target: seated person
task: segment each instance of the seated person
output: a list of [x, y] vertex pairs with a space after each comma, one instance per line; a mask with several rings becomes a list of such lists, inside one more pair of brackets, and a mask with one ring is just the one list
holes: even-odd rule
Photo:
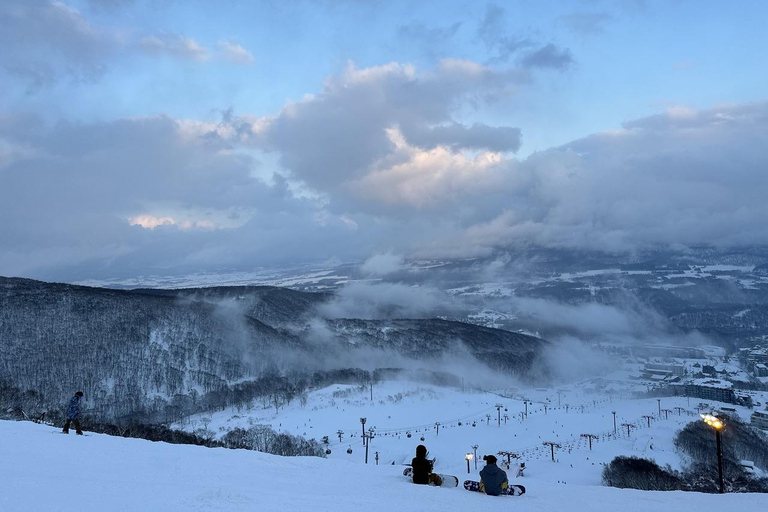
[[480, 471], [481, 481], [481, 490], [489, 495], [497, 496], [502, 494], [508, 487], [508, 479], [506, 473], [497, 466], [497, 458], [493, 455], [486, 455], [482, 458], [486, 462], [486, 466]]
[[420, 484], [433, 484], [438, 486], [442, 484], [442, 479], [436, 474], [432, 473], [433, 467], [433, 461], [427, 459], [427, 449], [423, 444], [416, 447], [416, 456], [412, 460], [411, 466], [413, 471], [412, 476], [413, 483]]

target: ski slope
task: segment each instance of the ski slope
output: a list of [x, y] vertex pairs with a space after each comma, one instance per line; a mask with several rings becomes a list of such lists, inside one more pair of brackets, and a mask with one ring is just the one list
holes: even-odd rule
[[587, 510], [598, 512], [645, 512], [652, 510], [698, 511], [705, 508], [722, 507], [756, 510], [765, 505], [765, 495], [713, 495], [677, 492], [645, 492], [576, 484], [554, 485], [543, 480], [525, 477], [528, 494], [521, 497], [491, 497], [465, 491], [461, 488], [449, 489], [413, 485], [401, 476], [402, 466], [360, 464], [349, 459], [285, 458], [244, 450], [213, 449], [119, 438], [96, 434], [84, 437], [59, 434], [55, 428], [26, 422], [0, 421], [0, 483], [0, 511], [11, 512], [50, 510], [62, 512], [181, 511], [330, 511], [339, 512], [430, 511], [503, 510], [538, 511]]
[[[369, 389], [351, 385], [335, 385], [310, 393], [304, 406], [296, 399], [276, 410], [267, 403], [254, 403], [250, 409], [226, 410], [211, 414], [193, 416], [190, 421], [173, 427], [201, 434], [220, 437], [233, 428], [265, 423], [278, 431], [320, 440], [328, 435], [329, 459], [364, 464], [365, 456], [360, 418], [366, 417], [366, 431], [373, 426], [374, 436], [369, 445], [369, 464], [374, 464], [378, 452], [380, 465], [409, 463], [418, 444], [426, 444], [431, 456], [437, 458], [436, 471], [476, 479], [484, 463], [471, 464], [468, 476], [465, 456], [476, 444], [478, 456], [506, 451], [519, 454], [527, 467], [522, 484], [540, 482], [547, 485], [601, 485], [602, 467], [618, 455], [632, 455], [656, 460], [658, 464], [680, 469], [684, 463], [674, 446], [674, 435], [690, 421], [700, 421], [696, 407], [701, 400], [678, 397], [639, 399], [597, 392], [589, 382], [556, 389], [499, 390], [494, 393], [455, 389], [403, 381], [387, 381], [374, 386], [372, 401]], [[552, 463], [550, 449], [543, 442], [560, 443]], [[736, 406], [738, 413], [748, 422], [751, 410]], [[589, 441], [582, 434], [596, 435], [590, 452]], [[614, 434], [612, 411], [616, 411], [617, 430]], [[673, 412], [658, 415], [659, 407]], [[710, 407], [733, 405], [710, 402]], [[523, 397], [529, 400], [527, 418]], [[630, 424], [630, 435], [622, 424]], [[340, 442], [337, 431], [343, 432]]]

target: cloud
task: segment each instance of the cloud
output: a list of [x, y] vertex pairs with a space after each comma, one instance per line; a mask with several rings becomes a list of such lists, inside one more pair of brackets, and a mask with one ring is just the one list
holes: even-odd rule
[[393, 154], [374, 165], [372, 170], [368, 175], [348, 183], [348, 189], [361, 204], [371, 201], [383, 205], [408, 206], [418, 209], [428, 209], [434, 207], [445, 207], [446, 203], [453, 203], [468, 195], [476, 195], [490, 189], [501, 179], [499, 169], [502, 158], [500, 154], [491, 152], [482, 152], [472, 158], [443, 146], [425, 151], [408, 144], [398, 130], [392, 129], [387, 131], [395, 150]]
[[506, 126], [494, 127], [481, 123], [475, 123], [469, 126], [456, 123], [452, 123], [445, 125], [440, 125], [428, 127], [424, 126], [410, 126], [405, 134], [406, 138], [414, 145], [427, 148], [433, 148], [439, 146], [446, 146], [455, 151], [466, 149], [486, 149], [497, 152], [516, 152], [520, 149], [522, 133], [520, 129]]
[[395, 254], [391, 252], [386, 252], [373, 255], [369, 258], [361, 265], [360, 270], [363, 274], [377, 276], [383, 276], [397, 272], [403, 268], [404, 260], [403, 256], [400, 254]]
[[65, 78], [89, 81], [97, 79], [105, 72], [108, 61], [119, 45], [119, 40], [114, 36], [94, 26], [75, 9], [61, 2], [41, 0], [7, 0], [0, 8], [0, 46], [5, 49], [0, 53], [0, 67], [7, 73], [21, 80], [31, 92], [53, 84]]
[[572, 66], [575, 62], [573, 55], [569, 49], [561, 48], [551, 43], [528, 53], [522, 60], [523, 67], [528, 68], [549, 68], [562, 71]]
[[[362, 192], [369, 199], [378, 200], [367, 211], [375, 211], [383, 205], [400, 202], [414, 186], [428, 186], [430, 168], [435, 186], [424, 202], [439, 200], [441, 191], [450, 192], [455, 183], [462, 181], [462, 175], [452, 176], [454, 171], [460, 174], [486, 166], [482, 156], [473, 165], [461, 151], [466, 149], [479, 150], [486, 156], [488, 150], [515, 151], [520, 146], [520, 130], [513, 127], [492, 127], [484, 124], [462, 125], [453, 116], [466, 103], [492, 103], [494, 95], [510, 94], [522, 78], [513, 70], [498, 71], [471, 61], [444, 58], [435, 68], [420, 72], [413, 66], [395, 63], [359, 69], [351, 63], [340, 76], [330, 77], [320, 93], [286, 105], [277, 115], [261, 119], [259, 133], [252, 138], [254, 145], [278, 154], [282, 165], [296, 179], [318, 192], [329, 195], [331, 209], [344, 214], [353, 202], [355, 208], [364, 208], [355, 192]], [[370, 187], [385, 181], [387, 187], [394, 187], [393, 201], [386, 198], [383, 189], [374, 194]], [[411, 149], [420, 144], [432, 152], [420, 161]], [[420, 175], [411, 180], [402, 166], [415, 159], [412, 166]], [[454, 163], [449, 167], [429, 167], [428, 160]], [[405, 203], [416, 204], [418, 198], [412, 197]], [[398, 183], [400, 177], [410, 183]]]
[[455, 230], [442, 244], [433, 242], [426, 250], [448, 254], [466, 253], [487, 254], [500, 247], [523, 243], [540, 246], [603, 250], [621, 252], [658, 245], [690, 244], [743, 245], [766, 244], [768, 238], [760, 220], [768, 214], [762, 191], [768, 187], [768, 177], [763, 171], [768, 161], [768, 103], [726, 106], [704, 111], [676, 108], [662, 114], [628, 122], [619, 130], [595, 134], [559, 147], [535, 154], [515, 167], [516, 186], [507, 188], [506, 204], [496, 203], [498, 211], [494, 218]]
[[506, 10], [495, 4], [488, 4], [476, 32], [477, 39], [484, 43], [488, 52], [492, 54], [489, 61], [494, 63], [507, 62], [520, 51], [535, 45], [534, 40], [528, 36], [523, 37], [511, 34], [506, 22]]
[[433, 316], [433, 311], [439, 306], [443, 306], [446, 298], [443, 293], [429, 287], [415, 287], [397, 283], [381, 283], [377, 284], [359, 283], [351, 283], [338, 291], [331, 302], [326, 303], [318, 308], [318, 312], [321, 317], [330, 319], [341, 318], [383, 319], [420, 318]]
[[236, 64], [245, 65], [249, 65], [255, 62], [255, 57], [241, 45], [235, 43], [224, 41], [218, 43], [219, 54], [220, 58], [224, 59]]
[[331, 248], [350, 232], [339, 219], [321, 226], [315, 219], [322, 206], [309, 198], [294, 198], [281, 178], [276, 177], [272, 186], [251, 175], [256, 162], [253, 155], [238, 152], [205, 134], [217, 131], [219, 126], [191, 123], [163, 116], [106, 122], [45, 124], [31, 118], [0, 116], [0, 147], [26, 147], [26, 152], [16, 152], [0, 171], [3, 185], [0, 189], [0, 273], [14, 275], [54, 275], [49, 272], [78, 272], [81, 267], [91, 266], [93, 273], [115, 264], [114, 272], [128, 272], [137, 268], [195, 268], [201, 265], [242, 263], [260, 252], [265, 259], [293, 261], [314, 245], [314, 255], [329, 257], [335, 254]]
[[143, 37], [138, 41], [137, 45], [140, 50], [148, 55], [157, 57], [164, 56], [185, 60], [189, 60], [201, 62], [210, 59], [209, 52], [192, 38], [178, 34], [162, 34]]
[[515, 68], [501, 68], [463, 59], [444, 59], [430, 69], [396, 62], [361, 69], [350, 63], [342, 73], [329, 77], [320, 90], [261, 118], [225, 109], [219, 122], [177, 119], [163, 116], [88, 122], [47, 122], [39, 117], [8, 112], [0, 115], [0, 273], [44, 277], [109, 275], [292, 263], [338, 258], [343, 261], [370, 259], [365, 266], [371, 273], [384, 272], [397, 256], [427, 258], [493, 256], [511, 246], [535, 246], [620, 252], [657, 245], [699, 244], [740, 245], [768, 243], [762, 221], [768, 211], [762, 192], [768, 188], [768, 104], [762, 103], [697, 110], [681, 106], [520, 159], [513, 156], [523, 137], [515, 126], [494, 126], [474, 121], [527, 84], [531, 76]]

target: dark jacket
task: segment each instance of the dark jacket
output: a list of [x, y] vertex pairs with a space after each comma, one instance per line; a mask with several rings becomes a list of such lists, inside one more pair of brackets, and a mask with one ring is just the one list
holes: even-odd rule
[[429, 484], [429, 476], [432, 472], [433, 466], [432, 467], [433, 462], [425, 457], [414, 457], [411, 464], [413, 471], [413, 483], [420, 484]]
[[496, 496], [500, 495], [502, 491], [502, 483], [508, 482], [507, 474], [495, 464], [488, 463], [480, 472], [480, 474], [485, 490], [485, 494]]
[[67, 419], [71, 420], [75, 419], [79, 416], [80, 410], [80, 401], [81, 397], [75, 394], [70, 401], [68, 406]]

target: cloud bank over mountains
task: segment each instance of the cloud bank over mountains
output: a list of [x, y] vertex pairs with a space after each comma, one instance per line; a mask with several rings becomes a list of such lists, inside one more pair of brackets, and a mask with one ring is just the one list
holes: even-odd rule
[[[517, 83], [517, 74], [465, 61], [443, 61], [436, 69], [422, 71], [397, 63], [362, 69], [350, 65], [341, 76], [330, 77], [321, 93], [287, 105], [271, 117], [225, 115], [221, 123], [207, 123], [160, 116], [95, 123], [48, 123], [35, 116], [5, 115], [0, 119], [1, 226], [0, 267], [8, 274], [34, 273], [56, 255], [59, 264], [135, 260], [138, 267], [238, 265], [261, 261], [363, 258], [383, 249], [424, 257], [467, 257], [491, 254], [495, 249], [517, 244], [623, 251], [655, 244], [739, 244], [768, 243], [762, 220], [768, 212], [762, 191], [767, 190], [768, 104], [738, 105], [702, 111], [677, 108], [652, 117], [630, 121], [617, 130], [595, 134], [520, 160], [513, 155], [522, 142], [519, 128], [460, 123], [455, 114], [462, 103], [487, 94], [498, 94]], [[280, 167], [267, 179], [256, 176], [262, 158], [277, 155]]]
[[[764, 191], [768, 189], [768, 103], [732, 104], [706, 109], [673, 108], [527, 156], [519, 156], [527, 130], [510, 108], [541, 84], [544, 76], [564, 76], [580, 66], [576, 50], [533, 34], [510, 32], [504, 9], [490, 3], [474, 22], [437, 24], [430, 32], [417, 20], [400, 24], [397, 34], [410, 41], [425, 36], [436, 45], [466, 33], [486, 49], [487, 59], [439, 58], [424, 66], [397, 60], [364, 66], [350, 61], [299, 100], [287, 100], [269, 112], [226, 108], [214, 118], [196, 119], [164, 114], [72, 118], [58, 115], [56, 109], [4, 107], [0, 118], [0, 274], [69, 279], [122, 274], [144, 274], [330, 260], [368, 259], [371, 275], [395, 271], [404, 258], [484, 257], [508, 246], [526, 245], [624, 251], [656, 245], [715, 244], [768, 244]], [[64, 3], [35, 0], [0, 5], [0, 43], [11, 50], [0, 55], [0, 82], [25, 87], [28, 93], [68, 80], [98, 80], [109, 72], [116, 54], [136, 59], [171, 60], [195, 67], [214, 61], [257, 68], [260, 61], [235, 37], [211, 36], [204, 45], [191, 35], [153, 27], [131, 31], [111, 30]], [[571, 31], [596, 37], [618, 20], [603, 11], [559, 15], [557, 23]], [[98, 13], [132, 8], [132, 2], [92, 2]]]

